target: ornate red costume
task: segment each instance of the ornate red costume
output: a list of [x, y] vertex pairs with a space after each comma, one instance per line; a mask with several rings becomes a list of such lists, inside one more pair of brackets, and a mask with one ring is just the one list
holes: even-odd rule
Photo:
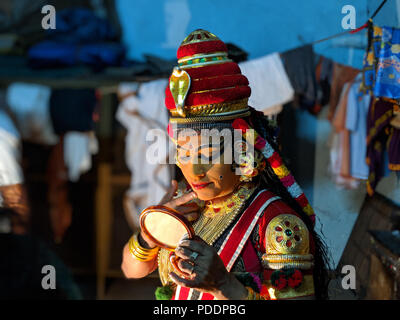
[[[313, 265], [314, 261], [314, 243], [309, 231], [314, 221], [314, 213], [305, 196], [286, 167], [271, 141], [264, 132], [256, 132], [255, 136], [249, 137], [245, 131], [256, 126], [257, 119], [264, 116], [248, 106], [248, 98], [251, 93], [247, 78], [242, 74], [238, 65], [229, 59], [226, 45], [212, 33], [202, 30], [195, 30], [182, 42], [177, 54], [179, 67], [175, 68], [166, 91], [166, 105], [171, 114], [170, 124], [168, 130], [171, 136], [187, 128], [198, 130], [209, 128], [239, 130], [243, 131], [243, 140], [255, 147], [256, 155], [239, 165], [242, 175], [240, 183], [224, 204], [214, 207], [211, 199], [202, 211], [199, 219], [193, 223], [195, 233], [216, 250], [228, 272], [234, 273], [239, 280], [249, 291], [248, 299], [286, 299], [310, 296], [314, 295]], [[168, 258], [169, 252], [161, 248], [158, 258], [158, 264], [161, 280], [165, 286], [171, 284], [174, 288], [173, 299], [215, 299], [212, 294], [180, 286], [174, 286], [168, 275], [172, 268]], [[272, 189], [261, 180], [267, 166], [276, 180], [303, 213], [302, 217]], [[259, 130], [267, 131], [261, 126]]]

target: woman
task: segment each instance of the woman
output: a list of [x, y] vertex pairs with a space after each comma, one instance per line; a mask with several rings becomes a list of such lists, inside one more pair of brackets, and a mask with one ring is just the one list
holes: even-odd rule
[[[179, 67], [175, 68], [166, 91], [166, 105], [171, 114], [168, 131], [177, 146], [177, 162], [188, 185], [186, 193], [179, 190], [176, 181], [161, 203], [180, 212], [192, 222], [196, 235], [195, 239], [182, 239], [174, 253], [180, 258], [178, 266], [187, 276], [177, 273], [169, 262], [168, 251], [159, 248], [142, 232], [135, 234], [124, 248], [122, 270], [128, 278], [141, 278], [152, 272], [158, 267], [161, 280], [164, 286], [163, 298], [184, 299], [273, 299], [326, 298], [327, 273], [325, 266], [325, 253], [323, 244], [314, 230], [314, 213], [306, 198], [279, 156], [273, 138], [272, 129], [262, 114], [247, 105], [250, 92], [247, 78], [243, 76], [237, 64], [229, 59], [225, 44], [212, 33], [202, 30], [195, 30], [184, 40], [177, 52]], [[239, 132], [239, 139], [230, 140], [225, 133]], [[204, 207], [198, 207], [198, 200], [204, 201]], [[215, 143], [215, 136], [224, 137]], [[169, 287], [170, 297], [165, 295]]]

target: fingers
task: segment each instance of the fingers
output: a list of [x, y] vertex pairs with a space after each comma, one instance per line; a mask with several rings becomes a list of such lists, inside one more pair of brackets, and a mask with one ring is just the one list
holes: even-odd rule
[[171, 194], [172, 192], [171, 196], [174, 196], [178, 188], [178, 182], [174, 179], [172, 180], [171, 181], [171, 186], [170, 191], [172, 191]]
[[198, 198], [197, 197], [196, 193], [192, 191], [192, 192], [185, 194], [182, 196], [170, 202], [172, 203], [176, 206], [179, 206], [184, 204], [196, 198]]
[[199, 210], [199, 206], [195, 203], [187, 203], [177, 207], [176, 210], [177, 210], [182, 213], [186, 213], [198, 211]]
[[178, 182], [175, 180], [171, 180], [171, 186], [168, 190], [167, 192], [163, 197], [159, 203], [159, 205], [163, 205], [171, 200], [175, 194], [178, 188]]
[[191, 249], [183, 247], [177, 247], [175, 250], [175, 254], [179, 257], [183, 259], [190, 260], [191, 258], [191, 256], [194, 251], [191, 250]]
[[197, 239], [195, 240], [184, 239], [179, 242], [177, 249], [183, 248], [187, 248], [200, 254], [205, 255], [203, 254], [207, 252], [209, 246], [205, 242], [201, 242], [198, 240]]
[[178, 182], [175, 180], [171, 180], [171, 186], [168, 191], [165, 197], [168, 199], [166, 200], [168, 200], [172, 199], [174, 195], [175, 195], [178, 188]]
[[184, 272], [188, 274], [188, 275], [192, 275], [194, 271], [194, 265], [190, 263], [186, 260], [179, 260], [178, 263], [179, 269]]
[[175, 284], [185, 287], [194, 288], [198, 285], [198, 284], [197, 280], [191, 280], [179, 277], [175, 272], [170, 272], [169, 275]]

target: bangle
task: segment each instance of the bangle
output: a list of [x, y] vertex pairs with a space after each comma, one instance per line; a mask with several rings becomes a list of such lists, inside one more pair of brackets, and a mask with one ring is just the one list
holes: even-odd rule
[[157, 247], [150, 249], [145, 248], [140, 245], [138, 240], [138, 236], [139, 232], [135, 232], [129, 241], [129, 250], [132, 255], [136, 260], [143, 261], [150, 261], [154, 259], [157, 255], [159, 250], [159, 247]]

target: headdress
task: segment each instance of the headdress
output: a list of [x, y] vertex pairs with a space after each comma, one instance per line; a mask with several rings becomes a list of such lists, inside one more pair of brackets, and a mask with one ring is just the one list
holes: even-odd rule
[[[248, 105], [248, 99], [251, 93], [248, 80], [241, 72], [238, 64], [229, 59], [226, 45], [215, 35], [207, 31], [199, 29], [189, 34], [182, 42], [177, 52], [178, 64], [174, 69], [166, 89], [165, 103], [171, 114], [170, 122], [168, 130], [172, 136], [172, 127], [177, 128], [183, 127], [196, 129], [205, 128], [217, 128], [228, 127], [232, 129], [241, 129], [246, 139], [246, 130], [251, 128], [245, 119], [251, 115], [251, 109]], [[308, 216], [314, 221], [314, 212], [304, 194], [283, 162], [278, 153], [267, 140], [256, 134], [254, 141], [250, 141], [258, 151], [262, 153], [283, 185]]]

